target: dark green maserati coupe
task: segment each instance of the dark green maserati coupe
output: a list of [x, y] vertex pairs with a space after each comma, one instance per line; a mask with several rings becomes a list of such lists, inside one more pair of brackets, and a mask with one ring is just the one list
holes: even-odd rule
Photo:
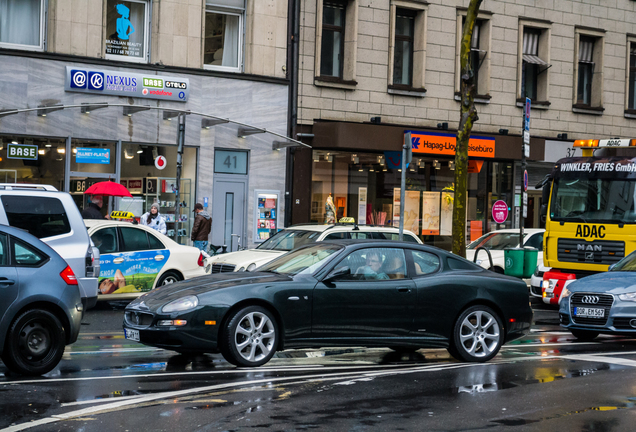
[[250, 367], [264, 365], [279, 349], [333, 346], [389, 347], [395, 349], [414, 349], [428, 347], [447, 348], [455, 358], [465, 361], [487, 361], [495, 356], [503, 343], [521, 337], [529, 330], [532, 319], [526, 284], [518, 279], [497, 274], [440, 249], [406, 242], [380, 241], [346, 241], [320, 242], [294, 250], [252, 272], [219, 273], [160, 287], [141, 296], [126, 307], [123, 327], [127, 339], [183, 353], [221, 353], [232, 364]]

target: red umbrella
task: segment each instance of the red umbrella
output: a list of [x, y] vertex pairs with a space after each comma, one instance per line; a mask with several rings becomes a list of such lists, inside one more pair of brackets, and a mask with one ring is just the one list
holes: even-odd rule
[[84, 192], [85, 194], [94, 195], [110, 196], [121, 197], [132, 197], [131, 193], [130, 193], [126, 187], [118, 183], [111, 181], [104, 181], [96, 183], [91, 186]]

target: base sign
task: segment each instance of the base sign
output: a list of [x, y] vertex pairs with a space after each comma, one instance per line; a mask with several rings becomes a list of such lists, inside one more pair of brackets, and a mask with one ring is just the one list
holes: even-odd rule
[[7, 157], [11, 159], [38, 160], [38, 145], [32, 145], [14, 144], [12, 143], [7, 145]]
[[504, 200], [498, 200], [493, 204], [492, 209], [492, 217], [494, 222], [499, 224], [503, 223], [507, 220], [508, 214], [508, 207]]

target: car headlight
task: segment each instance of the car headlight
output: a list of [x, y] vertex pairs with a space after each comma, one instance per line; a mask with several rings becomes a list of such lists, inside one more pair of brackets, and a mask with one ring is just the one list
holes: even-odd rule
[[256, 264], [255, 263], [252, 263], [247, 267], [246, 271], [251, 272], [249, 271], [253, 271], [256, 267]]
[[568, 287], [564, 287], [561, 294], [561, 299], [563, 299], [568, 297], [572, 294], [571, 293], [567, 288]]
[[621, 294], [618, 296], [620, 300], [625, 301], [629, 301], [636, 302], [636, 293], [624, 293], [626, 294]]
[[162, 312], [167, 313], [185, 311], [197, 307], [199, 302], [198, 298], [192, 295], [190, 296], [186, 296], [173, 301], [167, 304], [162, 307]]

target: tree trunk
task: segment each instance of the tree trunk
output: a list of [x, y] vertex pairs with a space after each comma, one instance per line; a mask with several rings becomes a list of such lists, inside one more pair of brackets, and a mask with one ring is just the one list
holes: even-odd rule
[[461, 81], [461, 99], [460, 120], [456, 138], [455, 165], [454, 200], [452, 222], [452, 253], [464, 257], [466, 256], [466, 232], [467, 190], [468, 144], [473, 123], [479, 119], [474, 105], [475, 89], [474, 73], [469, 58], [471, 50], [471, 42], [473, 31], [477, 16], [482, 0], [471, 0], [468, 9], [461, 42], [460, 59]]

